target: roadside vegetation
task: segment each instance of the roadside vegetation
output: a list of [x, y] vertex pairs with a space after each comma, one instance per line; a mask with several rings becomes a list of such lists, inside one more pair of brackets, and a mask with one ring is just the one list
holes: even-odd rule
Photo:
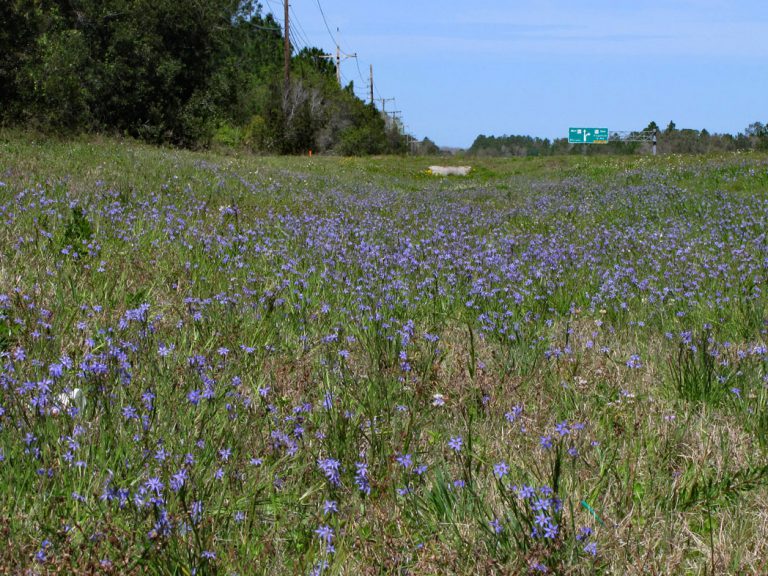
[[768, 348], [766, 342], [768, 251], [768, 156], [752, 152], [701, 156], [481, 159], [467, 178], [428, 176], [428, 158], [255, 157], [184, 151], [104, 138], [59, 141], [0, 131], [0, 561], [0, 572], [19, 574], [720, 574], [768, 572]]
[[401, 126], [355, 96], [353, 83], [339, 86], [334, 65], [314, 46], [291, 51], [289, 80], [284, 77], [284, 31], [261, 3], [249, 0], [109, 0], [53, 1], [19, 0], [0, 4], [0, 125], [37, 129], [48, 134], [68, 135], [96, 133], [135, 138], [151, 143], [194, 149], [224, 147], [268, 154], [306, 154], [310, 151], [352, 155], [400, 153], [407, 149]]

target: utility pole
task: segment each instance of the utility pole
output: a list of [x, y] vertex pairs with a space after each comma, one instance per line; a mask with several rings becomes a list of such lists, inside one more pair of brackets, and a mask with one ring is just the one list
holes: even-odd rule
[[395, 101], [395, 98], [380, 98], [377, 100], [381, 101], [382, 105], [382, 113], [386, 114], [386, 102], [389, 101]]
[[336, 64], [337, 80], [340, 87], [341, 85], [341, 74], [340, 70], [341, 58], [340, 46], [337, 44], [336, 49], [337, 47], [336, 54]]
[[291, 53], [289, 19], [289, 0], [284, 0], [284, 74], [285, 92], [287, 95], [290, 85], [290, 67]]
[[373, 105], [374, 103], [374, 88], [373, 71], [373, 67], [371, 63], [370, 65], [370, 104]]
[[[336, 50], [335, 61], [336, 67], [336, 71], [337, 81], [340, 87], [342, 85], [340, 65], [342, 59], [353, 58], [357, 58], [357, 53], [350, 54], [346, 54], [341, 52], [339, 45], [337, 43]], [[323, 54], [318, 57], [329, 59], [334, 59], [334, 55]]]
[[349, 54], [342, 54], [339, 46], [337, 43], [336, 62], [337, 76], [337, 80], [340, 87], [342, 83], [341, 78], [341, 71], [340, 67], [342, 58], [342, 55], [344, 59], [351, 58], [357, 58], [357, 53]]
[[415, 147], [416, 141], [408, 132], [406, 126], [403, 126], [403, 132], [402, 134], [406, 140], [406, 144], [408, 153], [415, 154]]

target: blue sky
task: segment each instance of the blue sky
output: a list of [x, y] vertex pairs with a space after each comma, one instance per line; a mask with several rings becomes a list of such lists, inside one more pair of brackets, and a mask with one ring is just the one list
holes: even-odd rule
[[[292, 33], [297, 42], [335, 51], [332, 33], [346, 53], [357, 52], [358, 60], [347, 59], [341, 64], [344, 81], [353, 81], [360, 97], [367, 93], [368, 65], [373, 64], [377, 97], [397, 99], [386, 104], [388, 110], [399, 109], [407, 127], [418, 139], [428, 136], [440, 145], [468, 147], [477, 135], [527, 134], [545, 137], [567, 137], [568, 126], [593, 126], [619, 130], [643, 129], [652, 119], [663, 127], [672, 119], [679, 128], [706, 128], [711, 132], [739, 132], [755, 121], [768, 122], [768, 3], [764, 0], [545, 0], [534, 1], [468, 0], [386, 0], [320, 0], [331, 34], [326, 27], [316, 0], [293, 0], [291, 5]], [[261, 1], [282, 22], [282, 0]]]

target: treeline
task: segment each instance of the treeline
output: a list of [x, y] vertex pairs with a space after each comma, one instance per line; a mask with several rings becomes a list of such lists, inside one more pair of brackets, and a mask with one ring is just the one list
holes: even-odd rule
[[404, 153], [407, 143], [374, 106], [365, 103], [355, 96], [352, 84], [342, 88], [337, 84], [334, 64], [321, 56], [322, 50], [307, 47], [292, 57], [290, 83], [283, 82], [283, 31], [271, 14], [265, 14], [259, 2], [248, 0], [8, 0], [0, 3], [0, 123], [63, 133], [93, 131], [123, 134], [151, 142], [201, 148], [214, 142], [247, 147], [259, 152], [288, 154], [331, 151], [346, 154]]
[[[551, 140], [519, 135], [497, 137], [480, 135], [474, 141], [467, 154], [482, 157], [533, 156], [571, 154], [601, 155], [606, 154], [631, 154], [648, 152], [652, 146], [651, 142], [610, 141], [606, 144], [594, 145], [570, 145], [567, 138]], [[637, 132], [648, 134], [655, 131], [657, 135], [657, 152], [662, 153], [703, 153], [723, 151], [752, 150], [768, 150], [768, 125], [758, 122], [751, 124], [742, 132], [735, 135], [727, 134], [711, 134], [706, 130], [678, 129], [674, 122], [670, 122], [665, 129], [660, 129], [654, 121], [645, 128]]]
[[479, 135], [468, 150], [466, 154], [482, 157], [492, 156], [496, 157], [505, 156], [537, 156], [567, 153], [567, 138], [565, 147], [559, 146], [561, 140], [553, 140], [521, 135], [489, 136]]

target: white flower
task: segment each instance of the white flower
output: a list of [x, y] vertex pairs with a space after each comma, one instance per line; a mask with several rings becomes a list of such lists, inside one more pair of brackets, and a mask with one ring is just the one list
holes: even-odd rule
[[57, 395], [54, 406], [51, 409], [51, 414], [55, 416], [59, 414], [62, 411], [66, 411], [70, 406], [74, 406], [81, 412], [84, 410], [87, 403], [85, 396], [80, 388], [76, 388], [70, 392], [65, 392]]

